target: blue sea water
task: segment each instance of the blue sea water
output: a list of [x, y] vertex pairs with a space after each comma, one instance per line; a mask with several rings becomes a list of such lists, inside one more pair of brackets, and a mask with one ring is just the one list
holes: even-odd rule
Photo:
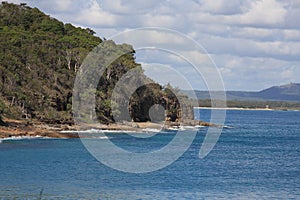
[[[203, 128], [199, 130], [193, 143], [190, 147], [177, 161], [165, 168], [154, 172], [143, 174], [134, 174], [117, 171], [102, 164], [89, 153], [79, 139], [29, 139], [0, 142], [0, 199], [300, 199], [300, 112], [288, 111], [262, 111], [228, 110], [225, 125], [232, 128], [223, 129], [221, 136], [215, 147], [205, 159], [199, 159], [199, 150], [206, 133], [207, 129]], [[161, 133], [150, 139], [134, 139], [123, 134], [106, 134], [113, 142], [128, 150], [146, 152], [164, 146], [174, 137], [175, 133]], [[204, 119], [209, 117], [209, 110], [200, 110], [200, 118]]]

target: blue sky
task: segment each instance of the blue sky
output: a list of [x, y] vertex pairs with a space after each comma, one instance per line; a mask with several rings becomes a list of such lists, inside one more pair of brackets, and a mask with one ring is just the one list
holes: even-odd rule
[[[53, 0], [7, 0], [14, 3], [26, 2], [28, 5], [37, 7], [44, 12], [66, 23], [71, 23], [77, 26], [89, 27], [95, 30], [99, 36], [109, 38], [113, 35], [127, 30], [144, 27], [160, 27], [175, 30], [193, 39], [204, 47], [216, 65], [223, 79], [226, 90], [260, 90], [275, 85], [279, 85], [294, 82], [300, 82], [300, 0], [286, 0], [282, 1], [270, 0], [154, 0]], [[178, 57], [171, 55], [164, 55], [154, 51], [146, 54], [144, 50], [137, 53], [137, 60], [144, 65], [147, 73], [147, 67], [155, 66], [178, 69], [185, 66], [186, 77], [194, 89], [205, 89], [204, 81], [193, 77], [193, 72], [188, 70], [187, 64], [178, 65]], [[172, 49], [173, 41], [159, 34], [145, 35], [144, 40], [152, 41], [154, 46], [162, 41]], [[167, 72], [158, 74], [165, 77], [166, 81], [174, 84], [178, 83], [178, 79]], [[193, 49], [183, 46], [180, 54], [198, 56]]]

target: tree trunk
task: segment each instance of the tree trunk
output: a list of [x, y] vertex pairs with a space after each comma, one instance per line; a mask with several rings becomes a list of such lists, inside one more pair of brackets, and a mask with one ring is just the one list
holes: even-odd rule
[[71, 70], [71, 65], [72, 55], [72, 51], [66, 50], [66, 58], [68, 66], [68, 69]]

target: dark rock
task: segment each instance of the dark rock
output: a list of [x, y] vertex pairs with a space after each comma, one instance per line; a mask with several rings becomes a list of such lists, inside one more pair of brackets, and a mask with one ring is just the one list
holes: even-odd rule
[[4, 122], [1, 118], [0, 116], [0, 126], [8, 126], [7, 123]]

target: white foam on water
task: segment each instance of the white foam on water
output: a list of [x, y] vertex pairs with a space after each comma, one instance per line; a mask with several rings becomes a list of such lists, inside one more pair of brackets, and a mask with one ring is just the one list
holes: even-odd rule
[[180, 130], [194, 130], [199, 129], [195, 126], [180, 126]]
[[224, 127], [223, 125], [223, 128], [228, 129], [233, 129], [235, 127], [225, 125]]
[[146, 128], [141, 130], [144, 132], [152, 132], [156, 133], [162, 131], [159, 129], [150, 128]]
[[45, 137], [38, 135], [34, 136], [14, 136], [3, 138], [0, 139], [0, 143], [2, 143], [4, 141], [12, 141], [17, 140], [32, 139], [49, 139], [49, 137]]
[[83, 138], [85, 139], [98, 139], [102, 140], [106, 139], [110, 139], [113, 137], [103, 136], [95, 136], [91, 137]]
[[170, 127], [168, 128], [167, 129], [167, 130], [174, 131], [178, 131], [180, 129], [177, 127]]
[[194, 126], [181, 126], [179, 127], [175, 126], [167, 128], [166, 130], [172, 131], [185, 130], [196, 130], [204, 127], [206, 127], [201, 125], [198, 125]]
[[83, 133], [88, 133], [92, 134], [99, 133], [136, 133], [136, 131], [119, 130], [114, 130], [100, 129], [90, 129], [86, 130], [77, 130], [65, 131], [61, 131], [61, 133], [80, 133], [78, 134]]

